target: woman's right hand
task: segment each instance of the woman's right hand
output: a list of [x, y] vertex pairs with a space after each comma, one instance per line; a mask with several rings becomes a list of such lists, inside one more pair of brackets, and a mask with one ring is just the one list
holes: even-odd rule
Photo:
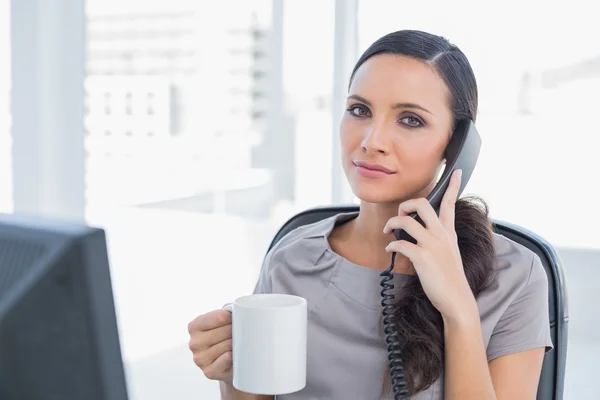
[[193, 354], [193, 359], [195, 363], [203, 372], [208, 379], [222, 381], [230, 385], [232, 384], [232, 323], [231, 312], [221, 309], [209, 312], [199, 316], [188, 324], [188, 329], [190, 336], [189, 347]]

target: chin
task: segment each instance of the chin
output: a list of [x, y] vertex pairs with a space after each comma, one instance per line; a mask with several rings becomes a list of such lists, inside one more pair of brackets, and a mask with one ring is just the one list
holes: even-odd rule
[[417, 188], [414, 187], [416, 183], [405, 179], [398, 175], [394, 175], [384, 178], [374, 178], [366, 177], [356, 172], [353, 165], [349, 168], [345, 168], [345, 174], [348, 182], [355, 196], [363, 202], [378, 204], [398, 204], [421, 193], [426, 191], [423, 187]]
[[362, 195], [356, 192], [355, 195], [361, 202], [375, 204], [392, 204], [396, 205], [402, 202], [393, 196], [382, 196], [371, 194]]
[[357, 198], [364, 202], [371, 203], [399, 203], [403, 197], [401, 194], [392, 191], [389, 185], [382, 182], [365, 183], [361, 182], [351, 182], [351, 187], [354, 194]]

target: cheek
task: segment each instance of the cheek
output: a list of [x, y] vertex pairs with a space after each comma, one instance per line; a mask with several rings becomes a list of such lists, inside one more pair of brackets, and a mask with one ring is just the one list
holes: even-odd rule
[[345, 116], [342, 120], [340, 124], [340, 140], [342, 151], [343, 156], [346, 157], [350, 154], [347, 153], [354, 151], [358, 147], [360, 147], [362, 139], [360, 129], [354, 124]]
[[407, 169], [412, 171], [416, 171], [429, 168], [430, 166], [439, 164], [442, 158], [444, 150], [443, 144], [437, 143], [433, 143], [429, 140], [406, 140], [395, 144], [394, 152], [399, 162]]
[[419, 170], [426, 169], [433, 165], [437, 165], [441, 161], [441, 157], [440, 153], [436, 150], [428, 150], [420, 149], [418, 150], [406, 155], [405, 158], [406, 162], [417, 169], [414, 170]]
[[429, 143], [404, 143], [404, 145], [396, 147], [395, 151], [401, 172], [396, 179], [410, 191], [419, 191], [432, 182], [436, 177], [443, 158], [444, 149], [443, 144], [427, 142]]

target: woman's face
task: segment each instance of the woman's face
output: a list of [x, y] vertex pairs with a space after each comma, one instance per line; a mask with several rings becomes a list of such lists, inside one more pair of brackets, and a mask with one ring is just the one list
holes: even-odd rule
[[373, 203], [396, 203], [411, 198], [427, 196], [432, 189], [443, 164], [443, 154], [451, 135], [452, 115], [449, 103], [449, 92], [444, 82], [432, 67], [423, 62], [403, 56], [383, 54], [372, 57], [357, 70], [351, 86], [340, 128], [343, 168], [355, 195], [363, 201]]

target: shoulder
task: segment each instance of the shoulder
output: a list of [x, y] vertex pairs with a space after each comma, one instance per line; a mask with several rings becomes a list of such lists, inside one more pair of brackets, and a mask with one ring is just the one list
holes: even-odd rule
[[336, 215], [311, 223], [300, 226], [293, 229], [288, 232], [275, 243], [272, 246], [265, 258], [263, 268], [271, 269], [284, 266], [288, 267], [293, 266], [301, 266], [305, 267], [314, 266], [321, 260], [321, 256], [326, 252], [329, 247], [328, 238], [335, 226], [336, 222], [351, 217], [351, 214], [336, 214]]
[[329, 251], [328, 237], [338, 220], [345, 217], [342, 213], [325, 219], [298, 227], [288, 232], [273, 245], [265, 257], [255, 292], [287, 293], [299, 295], [306, 298], [310, 304], [316, 303], [326, 289], [336, 264], [334, 255]]
[[529, 314], [544, 308], [544, 301], [548, 296], [548, 283], [545, 270], [538, 255], [524, 246], [502, 235], [494, 234], [494, 238], [496, 254], [493, 279], [490, 285], [477, 295], [477, 300], [482, 320], [490, 335], [495, 325], [503, 318], [507, 318], [513, 313]]
[[487, 348], [488, 360], [513, 352], [539, 347], [546, 347], [546, 352], [553, 347], [550, 332], [548, 281], [545, 269], [538, 255], [524, 246], [506, 237], [496, 234], [494, 237], [496, 249], [495, 278], [492, 284], [479, 294], [477, 301], [480, 309], [483, 330]]
[[273, 245], [269, 251], [267, 257], [271, 257], [276, 254], [293, 250], [299, 247], [303, 247], [305, 239], [317, 239], [321, 238], [326, 239], [333, 228], [338, 217], [337, 215], [328, 218], [294, 228], [288, 232], [275, 243]]
[[536, 253], [524, 246], [500, 234], [494, 234], [494, 240], [496, 256], [495, 270], [496, 274], [496, 280], [506, 289], [513, 291], [517, 291], [539, 280], [547, 280], [546, 272], [539, 257]]

